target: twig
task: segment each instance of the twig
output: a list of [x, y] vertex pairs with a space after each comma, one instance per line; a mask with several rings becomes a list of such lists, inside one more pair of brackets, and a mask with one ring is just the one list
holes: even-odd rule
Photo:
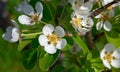
[[98, 15], [110, 6], [114, 4], [119, 2], [120, 0], [115, 0], [109, 3], [104, 6], [103, 6], [100, 8], [91, 13], [90, 17], [92, 17], [92, 18]]

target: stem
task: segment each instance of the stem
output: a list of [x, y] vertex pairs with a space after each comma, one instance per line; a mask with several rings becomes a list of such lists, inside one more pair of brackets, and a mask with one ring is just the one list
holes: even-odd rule
[[42, 32], [38, 32], [38, 33], [26, 34], [21, 34], [21, 36], [28, 36], [37, 35], [42, 34]]
[[92, 17], [92, 18], [98, 15], [107, 8], [112, 5], [119, 2], [120, 0], [115, 0], [109, 3], [104, 6], [103, 6], [100, 8], [91, 13], [90, 17]]
[[43, 21], [39, 21], [44, 24], [49, 24]]
[[88, 45], [90, 50], [95, 49], [96, 49], [95, 44], [93, 40], [93, 38], [91, 32], [91, 31], [86, 34], [86, 38], [88, 42]]

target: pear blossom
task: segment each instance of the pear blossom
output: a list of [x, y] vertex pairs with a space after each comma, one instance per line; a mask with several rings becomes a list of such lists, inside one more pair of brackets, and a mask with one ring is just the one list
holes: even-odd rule
[[19, 39], [19, 35], [20, 33], [18, 24], [13, 20], [11, 20], [11, 21], [14, 26], [8, 26], [6, 29], [6, 33], [3, 34], [2, 37], [4, 40], [11, 42], [17, 42]]
[[85, 3], [84, 4], [84, 0], [69, 0], [70, 4], [71, 3], [73, 10], [77, 13], [81, 15], [88, 15], [86, 16], [90, 15], [90, 10], [92, 9], [93, 5], [93, 1], [90, 0]]
[[52, 54], [56, 53], [57, 49], [61, 49], [65, 47], [66, 43], [66, 39], [61, 38], [65, 35], [64, 29], [62, 27], [58, 26], [54, 28], [54, 26], [50, 24], [48, 24], [44, 26], [42, 30], [43, 34], [39, 36], [39, 39], [38, 40], [41, 46], [44, 46], [44, 49], [47, 53]]
[[108, 15], [107, 15], [103, 13], [98, 15], [94, 18], [100, 18], [101, 20], [97, 22], [96, 27], [97, 30], [101, 30], [103, 26], [104, 30], [109, 31], [111, 31], [112, 27], [112, 24], [108, 21], [108, 17], [109, 19]]
[[115, 49], [114, 45], [110, 43], [106, 44], [100, 54], [100, 58], [102, 59], [104, 66], [110, 69], [111, 69], [111, 65], [116, 68], [120, 68], [120, 48], [117, 48]]
[[21, 14], [18, 18], [18, 20], [21, 24], [26, 25], [30, 25], [28, 26], [34, 25], [42, 19], [43, 13], [43, 6], [41, 2], [37, 2], [35, 6], [35, 11], [33, 8], [27, 1], [22, 2], [19, 6], [18, 4], [18, 7], [16, 7], [16, 10], [24, 14], [22, 16]]
[[93, 25], [94, 24], [92, 19], [91, 18], [86, 16], [78, 15], [74, 12], [73, 13], [71, 16], [72, 20], [69, 22], [71, 22], [73, 27], [75, 28], [75, 30], [79, 32], [83, 35], [87, 34], [86, 33], [90, 31]]

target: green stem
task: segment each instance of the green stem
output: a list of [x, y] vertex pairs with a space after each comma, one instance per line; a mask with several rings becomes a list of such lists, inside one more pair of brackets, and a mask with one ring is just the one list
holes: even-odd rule
[[49, 24], [43, 21], [39, 21], [44, 24]]
[[38, 33], [26, 34], [21, 34], [21, 36], [28, 36], [37, 35], [42, 34], [42, 32], [38, 32]]

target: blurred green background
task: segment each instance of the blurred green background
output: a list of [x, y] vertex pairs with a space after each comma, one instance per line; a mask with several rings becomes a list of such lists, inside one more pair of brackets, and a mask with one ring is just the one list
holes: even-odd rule
[[[0, 72], [40, 72], [39, 67], [37, 62], [35, 66], [33, 69], [29, 70], [25, 69], [22, 63], [22, 57], [21, 53], [17, 50], [17, 44], [19, 43], [10, 43], [2, 39], [2, 34], [5, 33], [1, 30], [3, 29], [0, 29]], [[24, 0], [8, 0], [6, 5], [8, 5], [6, 7], [11, 17], [16, 19], [18, 18], [14, 18], [18, 16], [14, 16], [18, 14], [17, 13], [14, 8], [16, 6], [21, 2]]]

